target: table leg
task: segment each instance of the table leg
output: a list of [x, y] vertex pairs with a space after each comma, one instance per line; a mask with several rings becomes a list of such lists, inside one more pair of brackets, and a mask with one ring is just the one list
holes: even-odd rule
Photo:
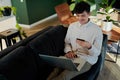
[[2, 39], [0, 37], [0, 44], [1, 50], [3, 50], [2, 47]]
[[20, 33], [20, 31], [18, 35], [20, 39], [21, 41], [22, 39], [22, 38]]
[[119, 39], [118, 43], [116, 56], [115, 62], [117, 62], [117, 60], [119, 53], [120, 45], [120, 41]]
[[11, 43], [10, 39], [6, 38], [5, 39], [5, 40], [7, 47], [11, 46]]

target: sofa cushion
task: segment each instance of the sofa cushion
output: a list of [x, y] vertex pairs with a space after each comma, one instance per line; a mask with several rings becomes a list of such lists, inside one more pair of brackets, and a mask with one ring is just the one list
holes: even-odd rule
[[35, 53], [42, 54], [50, 55], [55, 56], [59, 56], [59, 55], [64, 53], [63, 49], [64, 51], [64, 39], [66, 34], [67, 28], [66, 28], [61, 25], [60, 25], [58, 26], [57, 26], [53, 28], [48, 31], [47, 31], [43, 34], [39, 36], [33, 40], [28, 44], [32, 49]]
[[[46, 79], [53, 70], [55, 68], [44, 61], [38, 56], [35, 58], [38, 60], [36, 60], [38, 68], [38, 80], [46, 80]], [[37, 53], [37, 55], [38, 55], [38, 54]]]
[[0, 74], [0, 80], [7, 80], [5, 76]]
[[38, 74], [37, 69], [37, 67], [35, 57], [33, 53], [25, 47], [18, 47], [18, 48], [8, 54], [0, 59], [0, 74], [2, 74], [9, 80], [37, 80], [37, 72]]

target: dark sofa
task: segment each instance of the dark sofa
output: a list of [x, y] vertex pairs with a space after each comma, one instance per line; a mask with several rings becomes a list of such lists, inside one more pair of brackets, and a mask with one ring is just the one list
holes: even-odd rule
[[[54, 68], [54, 67], [48, 64], [42, 60], [41, 59], [38, 55], [39, 54], [44, 54], [53, 56], [57, 56], [64, 55], [64, 40], [67, 30], [67, 28], [66, 28], [61, 25], [53, 27], [50, 27], [39, 32], [16, 44], [12, 46], [7, 49], [6, 49], [1, 52], [0, 53], [0, 74], [4, 76], [9, 80], [46, 80], [47, 77]], [[107, 36], [105, 35], [101, 52], [101, 54], [97, 63], [87, 72], [77, 76], [72, 79], [74, 80], [95, 80], [97, 77], [102, 67], [104, 61], [105, 51], [106, 53]]]

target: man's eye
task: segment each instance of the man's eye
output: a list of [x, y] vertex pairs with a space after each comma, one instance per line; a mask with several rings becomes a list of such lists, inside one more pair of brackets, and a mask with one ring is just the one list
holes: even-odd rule
[[82, 17], [85, 17], [85, 15], [82, 15]]

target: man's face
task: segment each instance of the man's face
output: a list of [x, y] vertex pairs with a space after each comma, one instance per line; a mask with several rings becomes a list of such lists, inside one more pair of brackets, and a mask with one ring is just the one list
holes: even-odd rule
[[80, 24], [84, 24], [87, 23], [90, 15], [91, 14], [86, 12], [86, 11], [82, 12], [84, 13], [76, 14], [78, 19], [80, 23]]

